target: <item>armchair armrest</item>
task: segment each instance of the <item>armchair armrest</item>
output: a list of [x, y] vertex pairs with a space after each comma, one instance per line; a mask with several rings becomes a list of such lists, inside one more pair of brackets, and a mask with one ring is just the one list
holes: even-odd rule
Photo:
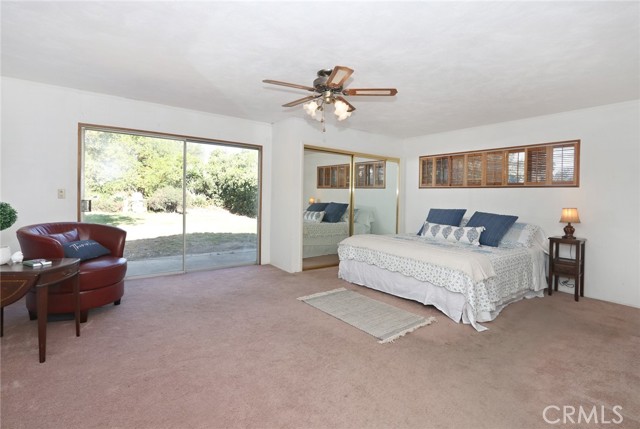
[[60, 242], [53, 238], [43, 235], [35, 234], [18, 230], [17, 233], [17, 237], [20, 244], [21, 250], [23, 253], [24, 259], [45, 258], [53, 259], [60, 258], [64, 258], [64, 251]]

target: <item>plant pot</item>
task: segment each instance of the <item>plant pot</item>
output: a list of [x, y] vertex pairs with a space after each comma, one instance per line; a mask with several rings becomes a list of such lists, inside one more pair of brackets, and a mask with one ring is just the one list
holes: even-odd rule
[[11, 259], [11, 252], [9, 246], [0, 246], [0, 265], [3, 265], [8, 263]]

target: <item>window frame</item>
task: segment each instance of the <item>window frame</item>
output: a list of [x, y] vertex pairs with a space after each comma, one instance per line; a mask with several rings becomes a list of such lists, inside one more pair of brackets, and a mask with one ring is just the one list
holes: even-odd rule
[[[355, 188], [359, 188], [386, 189], [386, 160], [376, 160], [374, 161], [369, 161], [355, 162]], [[361, 178], [359, 174], [360, 170], [364, 170], [364, 174]]]
[[333, 165], [317, 166], [317, 172], [316, 189], [348, 189], [350, 185], [350, 164], [337, 164]]
[[[484, 150], [427, 155], [419, 157], [419, 171], [418, 180], [419, 188], [505, 188], [528, 187], [579, 187], [580, 165], [580, 139], [530, 145], [496, 148]], [[509, 154], [524, 153], [523, 161], [518, 160], [516, 167], [518, 182], [510, 182], [510, 170], [513, 171], [513, 165], [510, 165]], [[488, 182], [488, 178], [494, 178], [498, 170], [494, 158], [502, 156], [501, 184], [494, 180]], [[454, 185], [454, 161], [462, 160], [463, 167], [461, 183], [457, 174]], [[477, 157], [480, 156], [481, 175], [480, 184], [477, 183]], [[471, 158], [475, 160], [473, 182], [470, 175]], [[564, 180], [567, 176], [567, 172], [571, 173], [572, 180]], [[554, 169], [554, 161], [559, 162], [561, 166]], [[563, 165], [568, 161], [568, 166]], [[441, 167], [446, 165], [446, 170]]]

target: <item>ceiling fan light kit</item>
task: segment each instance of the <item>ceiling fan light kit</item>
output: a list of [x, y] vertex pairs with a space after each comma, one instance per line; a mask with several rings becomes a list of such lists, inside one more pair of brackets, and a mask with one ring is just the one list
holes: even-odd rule
[[334, 112], [339, 122], [347, 119], [355, 109], [343, 96], [395, 96], [398, 90], [394, 88], [372, 88], [344, 89], [345, 83], [354, 71], [353, 69], [343, 66], [337, 66], [332, 69], [324, 69], [317, 72], [317, 77], [314, 81], [312, 87], [285, 82], [267, 79], [262, 81], [266, 83], [294, 88], [314, 92], [315, 94], [284, 104], [283, 107], [292, 107], [302, 104], [306, 113], [323, 124], [323, 132], [325, 131], [324, 122], [324, 116], [325, 106], [333, 103], [335, 110]]

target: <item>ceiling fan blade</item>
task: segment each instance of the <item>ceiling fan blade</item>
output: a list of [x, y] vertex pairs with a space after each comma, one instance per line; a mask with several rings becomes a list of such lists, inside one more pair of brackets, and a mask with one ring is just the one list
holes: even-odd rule
[[397, 89], [393, 88], [354, 88], [350, 89], [345, 89], [342, 93], [348, 96], [395, 96], [397, 93]]
[[332, 72], [328, 78], [326, 84], [327, 87], [332, 88], [338, 88], [342, 87], [348, 78], [353, 74], [354, 70], [344, 66], [335, 66]]
[[315, 92], [315, 88], [307, 86], [301, 85], [285, 82], [273, 80], [266, 79], [261, 82], [271, 84], [289, 87], [306, 90], [308, 91]]
[[348, 112], [352, 112], [357, 109], [356, 108], [348, 102], [345, 98], [341, 96], [337, 96], [336, 99], [341, 101], [345, 103], [348, 107]]
[[304, 97], [304, 98], [293, 101], [286, 104], [282, 105], [282, 107], [292, 107], [318, 98], [322, 95], [312, 95], [310, 96]]

